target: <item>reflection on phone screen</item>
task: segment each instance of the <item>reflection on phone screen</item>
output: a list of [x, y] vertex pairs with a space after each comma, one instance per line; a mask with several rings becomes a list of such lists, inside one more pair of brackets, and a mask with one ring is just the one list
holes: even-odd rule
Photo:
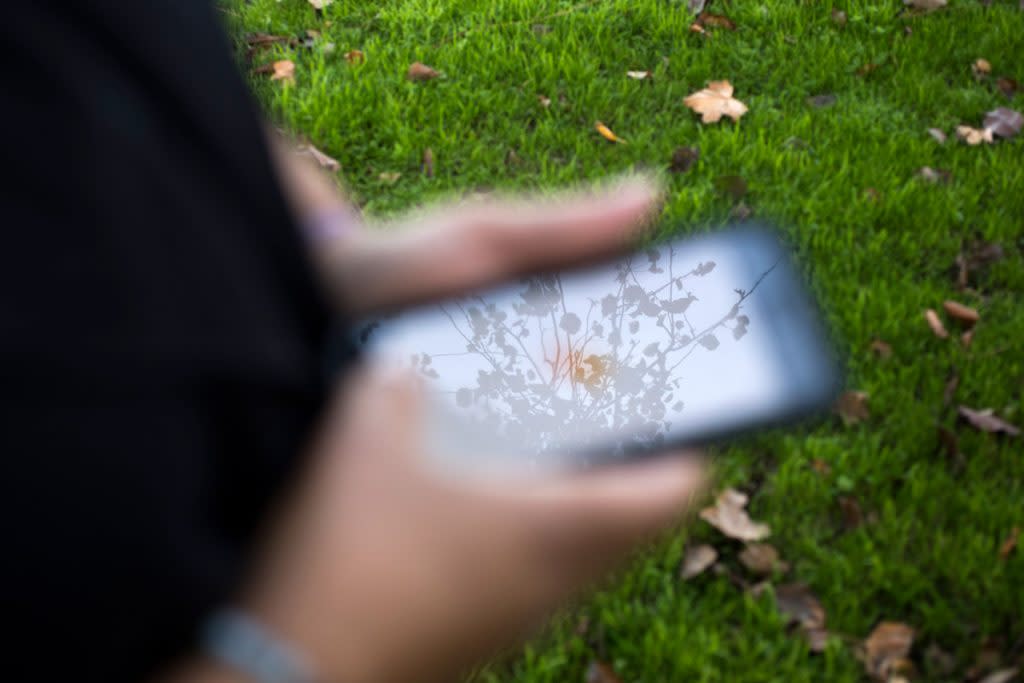
[[775, 241], [761, 241], [755, 250], [722, 236], [709, 237], [657, 246], [595, 269], [529, 277], [511, 285], [407, 312], [384, 322], [373, 332], [375, 353], [408, 365], [418, 373], [449, 417], [448, 428], [458, 423], [494, 446], [532, 454], [559, 451], [654, 446], [742, 415], [749, 421], [776, 413], [788, 386], [785, 356], [777, 349], [777, 306], [760, 305], [788, 265], [781, 247]]

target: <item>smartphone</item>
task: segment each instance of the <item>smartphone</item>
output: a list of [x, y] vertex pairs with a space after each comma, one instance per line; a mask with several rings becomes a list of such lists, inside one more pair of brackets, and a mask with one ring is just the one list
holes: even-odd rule
[[360, 345], [371, 362], [410, 369], [422, 378], [428, 398], [428, 451], [455, 469], [476, 465], [523, 464], [531, 468], [584, 466], [645, 456], [675, 447], [706, 444], [760, 428], [778, 425], [828, 410], [842, 385], [841, 369], [817, 308], [793, 263], [791, 253], [772, 229], [750, 225], [658, 243], [616, 260], [571, 271], [536, 274], [481, 291], [411, 309], [360, 326]]

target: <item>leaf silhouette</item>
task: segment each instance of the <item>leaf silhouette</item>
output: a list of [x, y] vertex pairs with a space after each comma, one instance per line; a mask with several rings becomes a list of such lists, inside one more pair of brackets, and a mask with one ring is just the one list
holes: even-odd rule
[[561, 318], [559, 325], [561, 328], [571, 335], [575, 334], [580, 330], [582, 323], [578, 315], [571, 312], [569, 312], [564, 314]]
[[681, 299], [677, 299], [669, 301], [662, 301], [661, 305], [663, 310], [670, 313], [676, 314], [685, 312], [694, 300], [693, 296]]
[[714, 350], [719, 347], [720, 343], [716, 336], [712, 333], [708, 333], [699, 339], [699, 343], [704, 347], [709, 350]]

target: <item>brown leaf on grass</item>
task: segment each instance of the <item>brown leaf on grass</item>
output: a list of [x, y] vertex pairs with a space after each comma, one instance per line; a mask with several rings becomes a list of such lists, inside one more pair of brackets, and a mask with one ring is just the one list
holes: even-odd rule
[[588, 666], [585, 678], [585, 683], [622, 683], [622, 680], [608, 663], [596, 660], [592, 660]]
[[686, 173], [696, 163], [700, 156], [700, 150], [696, 147], [688, 147], [684, 146], [676, 149], [673, 153], [669, 168], [672, 173]]
[[408, 80], [416, 82], [428, 81], [439, 77], [440, 73], [431, 67], [419, 62], [413, 62], [410, 66], [407, 72], [407, 76]]
[[948, 300], [943, 303], [943, 307], [950, 317], [959, 321], [968, 326], [973, 326], [980, 318], [979, 314], [976, 309], [967, 306], [952, 300]]
[[748, 570], [757, 575], [770, 575], [776, 571], [785, 573], [790, 569], [789, 564], [781, 559], [775, 547], [769, 544], [753, 543], [748, 545], [740, 552], [738, 559]]
[[890, 676], [907, 670], [910, 665], [908, 657], [914, 638], [914, 629], [901, 622], [880, 622], [864, 642], [862, 655], [865, 668], [868, 674], [874, 678], [883, 681], [890, 680]]
[[863, 514], [860, 506], [856, 498], [849, 496], [840, 496], [837, 500], [843, 520], [843, 527], [847, 530], [853, 530], [859, 527], [863, 524]]
[[904, 5], [915, 9], [930, 10], [928, 11], [939, 9], [947, 5], [947, 0], [904, 0]]
[[538, 94], [537, 98], [540, 105], [546, 109], [550, 107], [551, 103], [551, 99], [544, 95]]
[[702, 123], [716, 123], [724, 116], [728, 116], [737, 122], [748, 110], [747, 106], [740, 101], [732, 97], [735, 88], [726, 80], [709, 82], [708, 87], [690, 95], [683, 100], [685, 105], [702, 116]]
[[688, 580], [701, 574], [713, 565], [717, 561], [718, 555], [717, 551], [711, 546], [707, 544], [686, 547], [682, 562], [680, 566], [679, 575], [682, 580]]
[[961, 404], [958, 408], [958, 414], [974, 427], [981, 431], [989, 433], [1003, 433], [1009, 436], [1018, 436], [1021, 430], [1016, 426], [995, 415], [992, 409], [975, 410]]
[[278, 60], [273, 62], [271, 71], [270, 80], [279, 80], [288, 83], [294, 83], [295, 64], [290, 60]]
[[1014, 667], [1010, 668], [1000, 669], [991, 673], [977, 683], [1007, 683], [1016, 678], [1019, 672], [1019, 668]]
[[627, 71], [626, 74], [628, 78], [635, 80], [644, 80], [652, 76], [652, 72], [648, 70], [634, 70], [632, 71]]
[[615, 134], [610, 128], [598, 120], [594, 125], [595, 129], [602, 137], [611, 142], [622, 144], [626, 144], [626, 141]]
[[434, 178], [434, 156], [431, 148], [428, 147], [424, 149], [422, 163], [422, 171], [427, 178]]
[[706, 35], [706, 31], [701, 24], [694, 22], [689, 27], [689, 32], [694, 33]]
[[975, 328], [970, 328], [965, 331], [960, 335], [960, 339], [961, 345], [965, 348], [969, 348], [973, 342], [973, 338], [975, 333]]
[[871, 343], [869, 349], [881, 359], [887, 359], [891, 357], [893, 353], [892, 345], [880, 339], [874, 339]]
[[701, 510], [700, 517], [730, 538], [750, 542], [763, 540], [771, 534], [770, 528], [767, 524], [755, 522], [750, 518], [745, 508], [748, 502], [747, 495], [734, 489], [730, 488], [720, 493], [714, 505]]
[[979, 129], [964, 125], [960, 125], [956, 127], [956, 136], [971, 146], [976, 146], [984, 142], [990, 144], [994, 142], [992, 130], [987, 128]]
[[918, 171], [918, 176], [928, 182], [935, 183], [948, 183], [952, 179], [952, 175], [950, 171], [941, 169], [935, 169], [926, 165]]
[[301, 155], [307, 155], [314, 159], [319, 166], [331, 172], [338, 172], [341, 167], [340, 163], [335, 159], [322, 152], [311, 144], [297, 146], [297, 152]]
[[736, 25], [731, 19], [724, 15], [702, 12], [697, 19], [697, 23], [705, 27], [716, 28], [720, 28], [732, 31], [736, 30]]
[[1012, 98], [1017, 93], [1020, 88], [1019, 84], [1015, 79], [1008, 77], [999, 77], [996, 81], [996, 86], [1005, 97]]
[[841, 418], [845, 425], [850, 426], [858, 423], [869, 418], [870, 414], [868, 407], [868, 395], [866, 391], [844, 391], [837, 399], [833, 409]]
[[940, 144], [944, 144], [947, 139], [947, 135], [941, 129], [935, 128], [929, 128], [927, 132], [934, 139]]
[[959, 375], [954, 371], [950, 376], [944, 388], [943, 397], [943, 406], [949, 405], [954, 397], [959, 385], [960, 379]]
[[834, 8], [833, 8], [831, 12], [831, 18], [834, 23], [839, 26], [845, 26], [848, 20], [847, 15], [844, 11]]
[[930, 308], [925, 311], [925, 318], [927, 323], [936, 337], [943, 339], [949, 338], [949, 334], [935, 310]]
[[992, 68], [990, 63], [985, 59], [979, 58], [972, 63], [971, 68], [972, 72], [977, 79], [981, 79], [987, 77], [991, 72]]
[[1000, 107], [987, 113], [983, 123], [986, 131], [989, 131], [996, 136], [1003, 138], [1010, 138], [1016, 136], [1024, 126], [1024, 115], [1014, 110], [1004, 107]]
[[798, 625], [804, 636], [812, 652], [820, 652], [824, 650], [827, 639], [827, 632], [825, 628], [826, 616], [824, 608], [806, 584], [800, 583], [780, 585], [774, 590], [777, 610], [787, 617], [788, 623]]
[[346, 52], [343, 56], [346, 62], [350, 64], [358, 64], [365, 63], [366, 59], [365, 54], [360, 50], [354, 49]]
[[1021, 531], [1020, 527], [1014, 526], [1009, 534], [1000, 547], [999, 552], [999, 556], [1002, 560], [1006, 560], [1018, 545], [1018, 542]]

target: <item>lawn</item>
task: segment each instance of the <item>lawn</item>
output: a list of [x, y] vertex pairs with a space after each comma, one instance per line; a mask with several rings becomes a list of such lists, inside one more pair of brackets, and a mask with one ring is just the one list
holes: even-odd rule
[[[441, 196], [494, 189], [554, 189], [641, 167], [665, 173], [669, 194], [661, 224], [678, 234], [709, 230], [747, 212], [777, 224], [790, 239], [846, 350], [849, 389], [867, 392], [869, 417], [849, 425], [835, 417], [814, 426], [761, 435], [718, 451], [719, 489], [732, 485], [750, 494], [750, 515], [772, 527], [771, 542], [792, 568], [773, 577], [772, 585], [804, 581], [822, 603], [830, 635], [823, 652], [815, 653], [777, 611], [772, 589], [754, 595], [743, 587], [758, 581], [736, 559], [742, 546], [701, 521], [650, 548], [605, 590], [563, 614], [539, 640], [476, 675], [483, 681], [584, 681], [591, 660], [606, 661], [624, 681], [866, 681], [856, 646], [883, 620], [903, 622], [916, 629], [911, 658], [918, 680], [953, 681], [1024, 663], [1024, 549], [999, 553], [1014, 526], [1024, 527], [1024, 439], [978, 431], [957, 417], [957, 405], [992, 409], [1012, 423], [1024, 425], [1024, 311], [1024, 136], [971, 147], [952, 135], [957, 124], [977, 125], [996, 106], [1024, 110], [1024, 96], [999, 77], [1024, 81], [1024, 10], [1016, 0], [949, 0], [949, 6], [926, 15], [903, 11], [901, 1], [713, 0], [707, 10], [729, 16], [737, 28], [689, 29], [694, 18], [681, 0], [389, 0], [378, 2], [335, 0], [318, 16], [306, 0], [226, 0], [222, 3], [244, 69], [288, 58], [296, 64], [293, 85], [253, 72], [253, 89], [270, 117], [340, 161], [339, 180], [370, 215], [386, 215]], [[739, 120], [705, 124], [681, 103], [684, 96], [726, 78], [750, 111]], [[719, 568], [683, 582], [678, 573], [685, 546], [709, 542], [720, 552]], [[980, 321], [968, 348], [960, 342], [961, 327], [941, 310], [948, 298], [979, 309]], [[1002, 259], [970, 269], [967, 288], [957, 283], [956, 258], [992, 243], [1002, 245]], [[256, 32], [299, 37], [299, 44], [277, 43], [246, 58], [244, 37]], [[675, 149], [698, 147], [700, 159], [682, 174], [668, 171]], [[952, 333], [947, 340], [932, 334], [922, 313], [937, 308]], [[417, 60], [441, 72], [435, 80], [410, 83], [405, 72]], [[629, 144], [612, 144], [594, 130], [599, 119]], [[958, 437], [959, 456], [943, 448], [939, 426]], [[892, 346], [889, 358], [871, 347], [876, 339]], [[988, 60], [990, 74], [971, 71], [977, 59]], [[433, 174], [422, 169], [426, 148], [433, 153]], [[950, 134], [944, 145], [928, 134], [929, 127]], [[925, 166], [944, 172], [931, 181], [918, 173]], [[645, 80], [628, 78], [628, 70], [651, 71]], [[351, 50], [361, 50], [366, 61], [345, 59]]]

